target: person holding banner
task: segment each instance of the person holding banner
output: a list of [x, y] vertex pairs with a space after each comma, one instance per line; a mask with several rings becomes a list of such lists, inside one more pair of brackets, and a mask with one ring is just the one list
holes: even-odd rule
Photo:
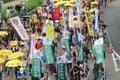
[[88, 66], [88, 63], [84, 61], [83, 65], [84, 66], [80, 67], [80, 77], [81, 79], [79, 80], [88, 80], [88, 78], [90, 74]]
[[79, 72], [79, 68], [77, 64], [76, 63], [76, 59], [74, 59], [72, 63], [72, 66], [70, 70], [70, 80], [78, 80], [78, 79], [79, 75], [78, 77]]

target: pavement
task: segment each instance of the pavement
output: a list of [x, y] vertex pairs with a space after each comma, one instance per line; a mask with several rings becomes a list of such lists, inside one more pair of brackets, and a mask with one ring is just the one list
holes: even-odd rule
[[4, 7], [11, 6], [15, 6], [16, 4], [20, 4], [21, 0], [14, 0], [16, 1], [12, 1], [4, 4]]

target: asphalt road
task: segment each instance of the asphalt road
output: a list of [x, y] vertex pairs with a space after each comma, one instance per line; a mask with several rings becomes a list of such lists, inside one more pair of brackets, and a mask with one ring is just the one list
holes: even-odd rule
[[[104, 7], [104, 13], [103, 17], [106, 22], [108, 22], [108, 23], [109, 27], [108, 25], [107, 30], [110, 36], [110, 40], [111, 39], [114, 50], [120, 55], [120, 36], [119, 38], [120, 32], [120, 0], [112, 0], [113, 2], [109, 4], [108, 5], [105, 9]], [[106, 56], [105, 62], [106, 70], [108, 74], [109, 78], [109, 80], [120, 80], [120, 75], [119, 77], [120, 71], [120, 65], [115, 59], [113, 54], [107, 53]], [[109, 41], [108, 39], [106, 40], [107, 46], [109, 45]], [[107, 52], [107, 49], [106, 50]]]
[[120, 36], [119, 38], [120, 30], [120, 0], [113, 0], [113, 2], [112, 3], [108, 5], [108, 7], [104, 9], [105, 13], [104, 11], [104, 20], [108, 22], [109, 26], [107, 29], [109, 33], [113, 46], [115, 50], [119, 55], [120, 53]]

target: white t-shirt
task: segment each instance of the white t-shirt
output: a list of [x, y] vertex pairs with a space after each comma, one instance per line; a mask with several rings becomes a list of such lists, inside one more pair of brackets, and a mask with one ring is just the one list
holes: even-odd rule
[[66, 63], [66, 56], [64, 55], [57, 57], [57, 64], [62, 63]]

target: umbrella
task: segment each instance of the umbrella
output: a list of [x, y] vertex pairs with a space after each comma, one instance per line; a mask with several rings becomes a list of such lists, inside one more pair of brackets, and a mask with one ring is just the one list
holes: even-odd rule
[[9, 34], [5, 31], [0, 31], [0, 36], [3, 36]]
[[8, 43], [12, 46], [14, 46], [18, 45], [18, 41], [10, 41], [10, 43]]
[[0, 64], [5, 62], [5, 59], [4, 58], [0, 58]]
[[95, 1], [96, 2], [91, 2], [91, 5], [97, 5], [99, 3]]
[[8, 56], [8, 55], [12, 54], [12, 51], [7, 49], [3, 49], [5, 50], [0, 50], [0, 55], [4, 55]]
[[25, 55], [23, 52], [17, 52], [13, 53], [10, 55], [8, 57], [9, 61], [11, 59], [15, 59], [21, 57]]
[[97, 9], [95, 8], [91, 9], [88, 11], [93, 12]]
[[63, 5], [65, 6], [72, 6], [72, 4], [68, 3], [66, 4]]
[[58, 2], [54, 5], [57, 7], [66, 3], [68, 1], [61, 1], [59, 2]]
[[16, 60], [11, 60], [6, 63], [6, 66], [9, 67], [14, 67], [21, 66], [23, 62], [21, 60], [15, 59]]

